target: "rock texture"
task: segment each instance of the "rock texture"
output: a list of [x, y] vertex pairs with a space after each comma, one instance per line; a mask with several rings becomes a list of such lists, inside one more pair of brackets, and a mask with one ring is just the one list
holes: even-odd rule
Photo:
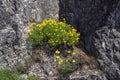
[[[106, 74], [107, 79], [103, 76], [95, 75], [91, 76], [94, 77], [91, 79], [105, 80], [120, 80], [120, 1], [118, 0], [0, 0], [0, 69], [8, 68], [12, 68], [17, 62], [21, 62], [24, 63], [24, 60], [30, 57], [31, 55], [31, 47], [26, 40], [27, 36], [27, 31], [29, 28], [29, 23], [32, 22], [41, 22], [43, 19], [50, 18], [58, 19], [58, 16], [60, 16], [60, 21], [62, 18], [66, 18], [68, 23], [70, 23], [76, 27], [81, 33], [81, 37], [82, 45], [87, 53], [88, 53], [95, 56], [100, 65], [101, 70]], [[74, 77], [76, 78], [71, 78], [71, 80], [86, 80], [86, 76], [82, 78], [80, 75], [80, 78]], [[45, 67], [49, 65], [48, 64], [43, 67], [43, 68], [48, 74], [49, 70], [49, 69]], [[32, 73], [33, 71], [34, 73], [34, 68], [30, 68]], [[39, 63], [35, 64], [39, 67]], [[38, 70], [40, 73], [42, 72]], [[59, 10], [60, 7], [60, 12]]]
[[[96, 64], [96, 63], [95, 59], [92, 59], [89, 57], [82, 51], [78, 48], [76, 47], [75, 46], [73, 51], [77, 53], [75, 54], [79, 54], [77, 56], [81, 62], [80, 61], [80, 65], [79, 65], [77, 70], [71, 73], [66, 76], [63, 77], [62, 73], [61, 75], [58, 69], [58, 67], [59, 65], [54, 62], [54, 51], [46, 47], [42, 49], [40, 48], [36, 48], [34, 54], [37, 53], [37, 56], [41, 56], [41, 58], [42, 59], [38, 60], [32, 64], [30, 68], [28, 68], [28, 70], [24, 73], [26, 74], [21, 75], [21, 77], [25, 77], [30, 75], [34, 76], [38, 76], [40, 79], [41, 80], [107, 80], [103, 73], [101, 71]], [[63, 48], [62, 50], [67, 50]]]
[[119, 80], [120, 78], [120, 1], [118, 0], [68, 0], [60, 0], [60, 18], [61, 18], [65, 17], [67, 20], [67, 22], [72, 24], [73, 25], [81, 32], [81, 36], [82, 44], [81, 44], [87, 52], [88, 53], [95, 56], [100, 65], [100, 67], [106, 74], [107, 79], [112, 80]]
[[51, 50], [47, 48], [47, 51], [46, 48], [42, 48], [41, 50], [41, 48], [37, 48], [36, 50], [35, 48], [35, 53], [38, 53], [37, 57], [38, 55], [41, 56], [41, 59], [37, 61], [34, 62], [32, 66], [31, 64], [31, 67], [27, 70], [25, 74], [28, 76], [30, 75], [39, 77], [41, 80], [58, 80], [58, 74], [59, 74], [57, 70], [56, 71], [56, 66], [54, 62], [54, 58], [53, 54], [54, 54], [52, 50], [51, 52]]
[[31, 53], [31, 48], [27, 41], [26, 40], [27, 30], [30, 28], [29, 23], [32, 22], [37, 21], [35, 22], [40, 22], [44, 19], [51, 18], [58, 19], [58, 15], [59, 9], [58, 4], [58, 0], [0, 0], [0, 69], [8, 68], [12, 68], [17, 62], [21, 62], [23, 63], [25, 59], [30, 57]]
[[74, 47], [74, 52], [75, 52], [80, 55], [76, 55], [79, 57], [80, 64], [81, 62], [80, 68], [79, 68], [75, 71], [69, 75], [69, 80], [107, 80], [107, 79], [104, 73], [98, 68], [98, 64], [96, 60], [95, 61], [94, 57], [90, 57], [83, 52], [83, 51], [78, 48]]

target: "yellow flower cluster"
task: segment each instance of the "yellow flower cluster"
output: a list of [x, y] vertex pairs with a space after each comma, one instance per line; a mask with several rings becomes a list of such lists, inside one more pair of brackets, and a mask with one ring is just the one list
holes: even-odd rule
[[71, 50], [68, 50], [67, 53], [72, 55], [76, 55], [76, 52], [72, 52]]
[[[54, 62], [58, 62], [56, 63], [61, 64], [64, 62], [70, 62], [75, 63], [77, 61], [71, 56], [73, 55], [75, 55], [77, 53], [70, 51], [72, 50], [68, 50], [67, 53], [68, 53], [68, 57], [66, 57], [66, 58], [61, 56], [62, 53], [58, 50], [57, 51], [56, 49], [55, 54]], [[72, 55], [71, 55], [71, 54], [72, 54]]]
[[60, 54], [60, 51], [58, 50], [55, 51], [56, 54]]
[[56, 46], [60, 44], [66, 44], [70, 46], [74, 46], [75, 44], [79, 42], [80, 33], [77, 33], [77, 30], [72, 26], [66, 23], [65, 24], [65, 20], [64, 18], [64, 22], [58, 21], [51, 19], [45, 19], [47, 20], [43, 20], [40, 24], [36, 23], [31, 23], [31, 27], [29, 31], [28, 30], [28, 35], [30, 42], [34, 44], [35, 43], [37, 44], [46, 43], [47, 40], [49, 44], [53, 46]]
[[76, 61], [77, 60], [73, 59], [72, 62], [75, 63]]

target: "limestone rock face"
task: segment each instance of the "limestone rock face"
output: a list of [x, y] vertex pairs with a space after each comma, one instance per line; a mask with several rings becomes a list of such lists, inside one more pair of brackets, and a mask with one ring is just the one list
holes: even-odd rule
[[[31, 51], [32, 47], [30, 45], [27, 41], [27, 30], [28, 30], [30, 26], [29, 25], [30, 22], [40, 22], [44, 19], [51, 18], [58, 19], [58, 15], [59, 16], [61, 20], [62, 18], [66, 18], [67, 22], [70, 23], [76, 27], [81, 33], [81, 39], [82, 43], [81, 46], [84, 47], [85, 51], [90, 54], [94, 55], [97, 61], [99, 62], [101, 70], [106, 74], [102, 76], [97, 76], [95, 75], [93, 79], [106, 80], [120, 80], [120, 0], [0, 0], [0, 69], [8, 68], [12, 68], [17, 62], [21, 62], [24, 63], [24, 60], [30, 57], [31, 55]], [[78, 80], [76, 77], [71, 80]], [[84, 76], [82, 80], [86, 80]]]
[[96, 31], [96, 34], [93, 40], [94, 40], [93, 45], [94, 51], [95, 49], [94, 53], [97, 59], [100, 64], [101, 69], [106, 72], [108, 79], [113, 80], [117, 79], [119, 80], [120, 78], [120, 32], [115, 28], [110, 29], [111, 27], [106, 26], [102, 28], [101, 29]]
[[120, 1], [118, 0], [80, 0], [60, 0], [60, 18], [66, 17], [68, 23], [70, 23], [76, 27], [81, 33], [81, 38], [82, 44], [81, 44], [87, 52], [87, 53], [91, 54], [95, 56], [100, 65], [100, 68], [106, 73], [107, 79], [112, 80], [119, 80], [120, 78]]
[[51, 18], [58, 19], [58, 13], [59, 9], [58, 4], [58, 0], [0, 0], [0, 69], [8, 68], [12, 68], [14, 64], [15, 65], [18, 62], [24, 61], [26, 58], [30, 57], [31, 53], [31, 48], [27, 41], [26, 42], [27, 34], [27, 30], [28, 30], [30, 26], [29, 25], [30, 22], [40, 22], [44, 19]]
[[106, 71], [106, 72], [108, 79], [113, 80], [119, 80], [120, 78], [120, 20], [119, 22], [120, 18], [120, 2], [119, 2], [114, 12], [112, 13], [111, 14], [108, 18], [108, 20], [106, 26], [103, 27], [97, 30], [96, 29], [95, 36], [93, 38], [94, 42], [92, 42], [93, 46], [94, 50], [95, 48], [95, 53], [94, 53], [96, 57], [100, 64], [102, 70]]

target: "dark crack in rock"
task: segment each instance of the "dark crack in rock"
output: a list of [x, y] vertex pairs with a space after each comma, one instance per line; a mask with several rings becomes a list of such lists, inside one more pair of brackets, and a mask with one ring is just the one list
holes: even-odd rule
[[76, 27], [81, 33], [81, 45], [88, 54], [93, 55], [95, 56], [100, 65], [100, 67], [106, 75], [107, 79], [112, 80], [120, 80], [120, 1], [118, 0], [68, 0], [60, 0], [60, 11], [59, 16], [60, 14], [60, 20], [64, 17], [66, 18], [68, 23], [70, 23]]

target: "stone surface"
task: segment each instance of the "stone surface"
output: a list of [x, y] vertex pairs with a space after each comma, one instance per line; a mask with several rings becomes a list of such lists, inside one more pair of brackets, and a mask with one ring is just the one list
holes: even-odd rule
[[69, 80], [107, 80], [104, 74], [100, 74], [102, 73], [97, 69], [92, 68], [94, 69], [90, 69], [88, 65], [84, 65], [84, 66], [81, 67], [83, 68], [76, 70], [78, 71], [73, 72], [69, 77]]
[[40, 78], [42, 80], [57, 80], [58, 78], [58, 71], [56, 70], [56, 66], [54, 62], [54, 56], [47, 55], [49, 54], [55, 54], [50, 51], [48, 50], [50, 49], [45, 50], [47, 49], [43, 50], [45, 49], [40, 50], [42, 49], [37, 49], [34, 51], [38, 50], [37, 51], [40, 55], [41, 56], [43, 57], [39, 60], [41, 61], [37, 61], [32, 64], [30, 68], [27, 69], [29, 70], [27, 70], [25, 75], [32, 76], [30, 75], [35, 76], [36, 76]]
[[[91, 76], [93, 79], [108, 80], [106, 79], [112, 80], [119, 80], [120, 78], [120, 1], [118, 0], [0, 0], [0, 69], [8, 68], [12, 68], [17, 62], [21, 62], [30, 57], [32, 48], [28, 43], [26, 39], [27, 37], [27, 30], [28, 30], [30, 26], [29, 25], [30, 22], [41, 22], [43, 19], [50, 18], [58, 19], [58, 16], [60, 16], [60, 21], [62, 18], [66, 18], [67, 22], [70, 23], [76, 27], [81, 33], [81, 38], [82, 44], [80, 45], [84, 48], [86, 52], [95, 56], [100, 65], [101, 71], [102, 69], [104, 73], [105, 71], [105, 75], [95, 75]], [[51, 76], [54, 75], [50, 71], [51, 67], [45, 67], [52, 64], [46, 61], [45, 60], [46, 64], [42, 66], [43, 70], [44, 68], [45, 74], [50, 74]], [[86, 76], [81, 76], [81, 80], [86, 80]], [[78, 77], [74, 78], [72, 79], [74, 80], [80, 80], [76, 78]], [[33, 67], [30, 72], [34, 72]], [[106, 78], [103, 77], [106, 75], [107, 79]], [[38, 62], [36, 65], [39, 66]], [[59, 10], [60, 7], [60, 12]]]
[[34, 22], [40, 22], [44, 19], [51, 18], [58, 19], [58, 15], [59, 9], [58, 4], [58, 0], [0, 0], [0, 69], [3, 69], [7, 67], [7, 68], [11, 68], [18, 62], [24, 61], [25, 59], [30, 57], [31, 53], [31, 51], [32, 47], [28, 44], [27, 39], [27, 32], [30, 26], [29, 27], [29, 23]]
[[93, 45], [94, 43], [93, 48], [95, 48], [95, 55], [100, 64], [101, 69], [105, 71], [107, 75], [108, 79], [113, 80], [119, 80], [120, 78], [120, 39], [119, 35], [120, 37], [120, 32], [119, 32], [114, 28], [110, 29], [110, 27], [108, 26], [104, 26], [106, 27], [101, 28], [103, 29], [97, 30], [96, 35], [98, 37], [94, 37], [95, 43], [94, 41]]
[[75, 71], [69, 75], [69, 80], [108, 80], [103, 72], [98, 68], [98, 64], [94, 58], [92, 57], [87, 56], [83, 51], [76, 47], [74, 47], [74, 52], [77, 52], [75, 53], [80, 55], [76, 55], [79, 57], [80, 65], [80, 67]]
[[54, 55], [53, 57], [54, 52], [48, 49], [36, 49], [35, 51], [37, 50], [42, 57], [40, 60], [41, 61], [34, 62], [31, 66], [26, 72], [26, 73], [21, 76], [24, 77], [24, 75], [30, 76], [28, 75], [37, 76], [42, 80], [107, 80], [103, 73], [102, 73], [100, 69], [98, 69], [97, 64], [96, 66], [94, 60], [90, 58], [86, 55], [85, 54], [85, 53], [78, 48], [76, 47], [74, 47], [74, 52], [76, 52], [76, 54], [79, 54], [80, 60], [81, 61], [79, 67], [78, 65], [78, 69], [75, 71], [69, 74], [68, 75], [67, 77], [63, 77], [62, 74], [59, 73], [58, 68], [59, 65], [57, 63], [57, 66], [54, 62]]
[[66, 18], [68, 23], [70, 23], [76, 27], [81, 33], [81, 39], [82, 43], [81, 46], [84, 47], [85, 51], [90, 54], [95, 56], [100, 65], [100, 67], [106, 75], [107, 79], [112, 80], [119, 80], [120, 78], [120, 1], [118, 0], [80, 0], [68, 0], [70, 1], [64, 0], [60, 0], [60, 18], [62, 19], [63, 17]]

